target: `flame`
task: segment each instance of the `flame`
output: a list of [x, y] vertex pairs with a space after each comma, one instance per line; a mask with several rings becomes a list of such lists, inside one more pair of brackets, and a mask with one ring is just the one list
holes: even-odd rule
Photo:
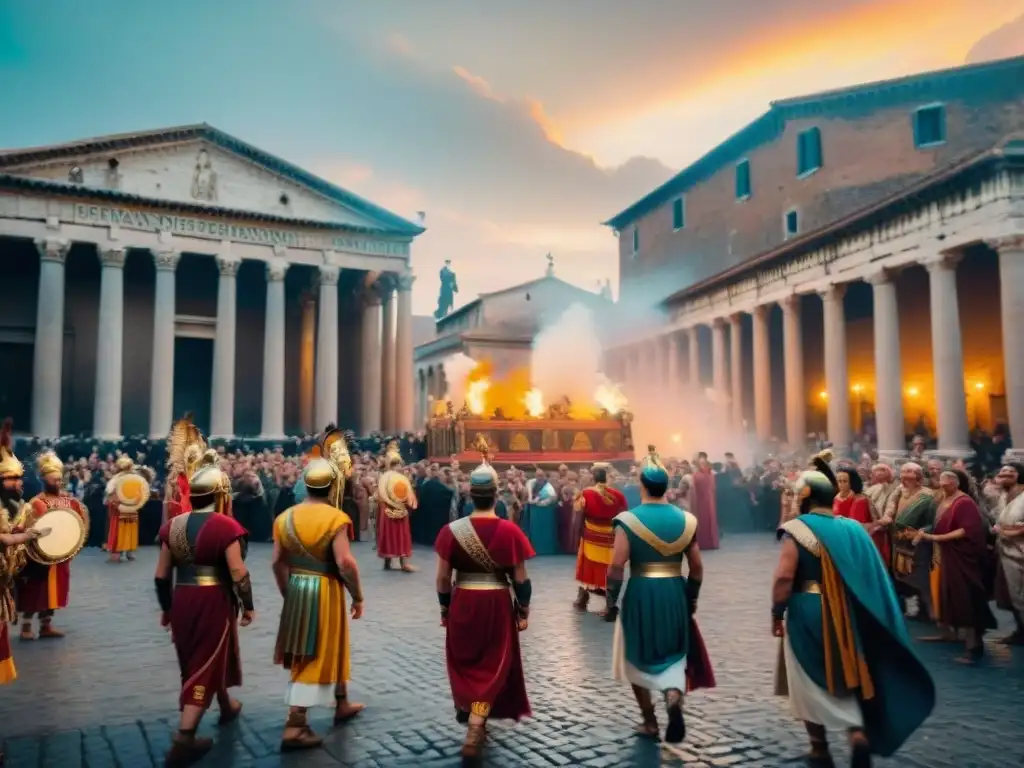
[[543, 416], [545, 412], [545, 408], [543, 394], [537, 389], [531, 389], [523, 396], [523, 401], [529, 415], [538, 418]]
[[[498, 408], [507, 419], [541, 418], [548, 412], [543, 392], [531, 384], [529, 369], [518, 369], [503, 377], [495, 376], [492, 363], [487, 359], [475, 364], [467, 376], [465, 388], [465, 407], [475, 416], [491, 417]], [[575, 419], [595, 419], [603, 409], [614, 416], [627, 408], [628, 402], [616, 385], [603, 376], [590, 402], [572, 402], [563, 397], [555, 401], [567, 404], [569, 415]]]

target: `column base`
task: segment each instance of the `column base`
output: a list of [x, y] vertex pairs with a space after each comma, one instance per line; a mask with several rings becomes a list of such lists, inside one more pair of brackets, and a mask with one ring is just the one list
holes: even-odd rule
[[[118, 441], [123, 440], [124, 436], [119, 434], [94, 434], [93, 437], [94, 440], [112, 441]], [[162, 435], [161, 439], [167, 436], [166, 435]]]
[[257, 439], [262, 441], [279, 440], [284, 440], [288, 437], [282, 433], [283, 434], [260, 434]]
[[976, 456], [975, 451], [968, 447], [963, 448], [942, 448], [925, 452], [926, 459], [936, 459], [952, 461], [959, 459], [967, 460]]
[[909, 456], [909, 452], [905, 450], [877, 450], [879, 462], [890, 464], [894, 464], [906, 460]]
[[234, 440], [237, 437], [234, 435], [230, 435], [212, 434], [209, 436], [209, 440], [228, 441]]

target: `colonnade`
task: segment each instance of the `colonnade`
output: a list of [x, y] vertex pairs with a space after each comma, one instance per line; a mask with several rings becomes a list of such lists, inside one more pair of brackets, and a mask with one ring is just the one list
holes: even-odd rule
[[[370, 274], [359, 298], [363, 302], [361, 416], [360, 432], [413, 430], [413, 407], [411, 273]], [[65, 264], [71, 242], [43, 238], [35, 242], [41, 261], [34, 355], [32, 415], [32, 433], [48, 439], [59, 436], [63, 371]], [[304, 303], [302, 314], [300, 369], [300, 417], [306, 429], [316, 430], [331, 422], [338, 423], [339, 268], [325, 264], [318, 267], [318, 298]], [[96, 246], [101, 266], [93, 435], [108, 440], [121, 436], [124, 347], [124, 268], [128, 247]], [[155, 286], [149, 435], [154, 438], [166, 437], [173, 419], [176, 272], [182, 252], [170, 248], [151, 251], [156, 271]], [[237, 274], [242, 260], [233, 257], [226, 242], [213, 257], [219, 270], [214, 345], [211, 403], [211, 437], [234, 436], [237, 285]], [[286, 306], [284, 280], [291, 265], [276, 248], [274, 260], [266, 262], [266, 291], [261, 438], [284, 438]]]
[[[800, 295], [792, 294], [779, 301], [759, 304], [727, 317], [718, 317], [608, 351], [610, 368], [627, 383], [635, 377], [656, 377], [669, 387], [687, 380], [692, 387], [701, 388], [699, 325], [712, 326], [712, 387], [732, 396], [727, 420], [740, 429], [744, 420], [742, 314], [752, 315], [754, 432], [761, 443], [772, 439], [772, 403], [768, 312], [777, 302], [782, 308], [785, 369], [786, 442], [791, 446], [803, 446], [807, 436], [807, 395], [803, 368]], [[965, 383], [960, 315], [955, 271], [961, 252], [939, 252], [916, 261], [928, 270], [930, 291], [931, 334], [939, 453], [953, 457], [971, 454]], [[872, 286], [874, 305], [875, 406], [879, 456], [895, 459], [906, 454], [898, 303], [894, 278], [897, 272], [881, 265], [863, 279]], [[1011, 435], [1024, 437], [1024, 352], [1018, 335], [1024, 325], [1024, 235], [989, 241], [999, 258], [1006, 401]], [[827, 436], [839, 452], [848, 449], [852, 441], [844, 301], [846, 285], [839, 276], [831, 276], [815, 289], [823, 304], [825, 378], [827, 398]], [[689, 366], [685, 376], [677, 370], [681, 343], [688, 345]], [[651, 354], [667, 361], [667, 380], [659, 375], [662, 369], [648, 365]], [[726, 370], [725, 340], [727, 330], [731, 348], [729, 371]]]

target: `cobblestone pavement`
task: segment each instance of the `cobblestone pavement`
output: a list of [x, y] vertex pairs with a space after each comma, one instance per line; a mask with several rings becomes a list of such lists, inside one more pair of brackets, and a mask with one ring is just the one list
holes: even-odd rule
[[[724, 539], [724, 550], [706, 554], [706, 576], [699, 617], [721, 687], [712, 692], [694, 694], [687, 702], [689, 736], [680, 756], [671, 756], [630, 735], [638, 714], [628, 688], [610, 680], [611, 627], [594, 615], [577, 615], [570, 607], [575, 591], [571, 557], [539, 558], [530, 565], [535, 588], [530, 628], [523, 638], [527, 683], [535, 716], [517, 725], [493, 725], [487, 765], [513, 767], [554, 765], [615, 766], [671, 765], [764, 767], [785, 765], [805, 747], [802, 728], [790, 718], [784, 701], [771, 695], [777, 645], [769, 633], [768, 591], [776, 553], [770, 537], [735, 535]], [[134, 564], [109, 565], [97, 550], [81, 554], [73, 564], [71, 607], [56, 617], [68, 636], [60, 641], [12, 642], [20, 678], [0, 691], [0, 726], [10, 768], [138, 768], [161, 764], [176, 719], [177, 669], [168, 635], [159, 628], [152, 583], [155, 549], [146, 548]], [[238, 694], [246, 705], [242, 719], [219, 734], [212, 716], [201, 730], [217, 736], [215, 751], [201, 764], [223, 768], [249, 766], [454, 766], [463, 731], [454, 720], [445, 673], [430, 551], [420, 549], [416, 559], [423, 569], [414, 575], [382, 571], [368, 543], [356, 545], [367, 595], [366, 618], [354, 625], [352, 696], [368, 705], [360, 719], [329, 731], [329, 710], [314, 715], [312, 725], [327, 736], [324, 750], [295, 757], [278, 754], [285, 674], [270, 664], [280, 599], [272, 585], [268, 546], [254, 546], [250, 555], [259, 614], [253, 627], [242, 631], [245, 685]], [[896, 759], [876, 761], [878, 765], [906, 768], [1001, 768], [1024, 764], [1018, 708], [1024, 692], [1024, 654], [992, 645], [989, 661], [975, 669], [952, 663], [958, 648], [918, 645], [938, 681], [939, 701], [936, 712]]]

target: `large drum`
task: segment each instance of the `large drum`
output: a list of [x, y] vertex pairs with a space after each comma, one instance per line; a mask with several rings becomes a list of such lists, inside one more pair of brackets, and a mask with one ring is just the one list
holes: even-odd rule
[[137, 517], [140, 511], [150, 499], [151, 491], [149, 483], [143, 475], [134, 471], [127, 471], [115, 475], [110, 482], [111, 486], [110, 493], [117, 502], [119, 515], [124, 518]]
[[26, 547], [27, 554], [33, 560], [45, 565], [54, 565], [71, 559], [81, 550], [88, 536], [88, 520], [80, 516], [75, 510], [68, 507], [53, 506], [47, 509], [42, 515], [38, 516], [31, 528], [46, 532], [38, 538], [29, 542]]

